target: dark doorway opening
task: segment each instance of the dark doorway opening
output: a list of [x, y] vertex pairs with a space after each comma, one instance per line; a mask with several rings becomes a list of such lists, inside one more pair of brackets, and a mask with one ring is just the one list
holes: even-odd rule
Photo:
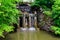
[[20, 22], [19, 23], [20, 27], [23, 27], [23, 17], [20, 17]]

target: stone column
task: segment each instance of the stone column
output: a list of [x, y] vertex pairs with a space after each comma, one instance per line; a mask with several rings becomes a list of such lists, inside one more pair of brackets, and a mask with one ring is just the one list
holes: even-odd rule
[[29, 27], [31, 27], [31, 15], [29, 13]]
[[37, 28], [37, 15], [36, 17], [37, 13], [35, 11], [35, 15], [34, 20], [36, 22], [34, 22], [36, 30], [37, 30], [38, 26]]
[[25, 14], [23, 14], [23, 27], [25, 28], [26, 27], [25, 20]]
[[20, 28], [20, 18], [18, 16], [18, 28]]

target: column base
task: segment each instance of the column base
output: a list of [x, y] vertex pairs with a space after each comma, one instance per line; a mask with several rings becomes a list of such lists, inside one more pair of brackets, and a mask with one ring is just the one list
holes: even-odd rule
[[37, 30], [33, 27], [29, 27], [31, 28], [20, 28], [21, 31], [35, 31]]
[[23, 31], [27, 31], [29, 29], [27, 28], [19, 28]]
[[31, 27], [27, 30], [31, 31], [35, 31], [37, 30], [33, 27]]

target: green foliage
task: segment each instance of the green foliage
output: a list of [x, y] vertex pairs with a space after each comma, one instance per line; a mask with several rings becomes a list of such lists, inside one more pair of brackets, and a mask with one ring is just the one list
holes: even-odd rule
[[42, 6], [48, 6], [46, 7], [51, 8], [53, 4], [54, 0], [35, 0], [34, 4], [38, 4]]
[[3, 32], [5, 31], [8, 32], [12, 31], [14, 27], [10, 24], [17, 23], [17, 19], [19, 15], [18, 16], [19, 12], [16, 8], [16, 2], [18, 2], [18, 0], [0, 0], [1, 5], [0, 6], [0, 36], [3, 36]]
[[10, 26], [6, 24], [2, 24], [0, 28], [0, 36], [3, 37], [4, 37], [3, 33], [5, 32], [9, 32], [13, 31], [14, 27], [12, 26]]
[[51, 12], [52, 8], [53, 3], [54, 5], [54, 0], [34, 0], [36, 1], [32, 3], [32, 6], [37, 5], [34, 7], [39, 6], [37, 7], [42, 7], [44, 14], [48, 15], [49, 16], [53, 15], [52, 14], [52, 10]]
[[53, 12], [52, 17], [54, 21], [54, 24], [59, 27], [60, 27], [60, 0], [55, 0], [54, 5], [52, 7], [52, 14]]
[[51, 17], [52, 13], [51, 11], [44, 11], [44, 14]]
[[59, 34], [60, 36], [60, 0], [55, 0], [54, 5], [52, 7], [52, 16], [53, 22], [55, 26], [53, 26], [52, 25], [51, 30], [53, 30], [56, 35]]
[[58, 33], [60, 36], [60, 28], [56, 26], [51, 26], [50, 30], [55, 31], [53, 32], [57, 35]]

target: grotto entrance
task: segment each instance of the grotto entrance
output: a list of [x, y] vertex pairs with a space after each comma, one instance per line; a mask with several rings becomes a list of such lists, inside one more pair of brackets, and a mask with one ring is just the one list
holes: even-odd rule
[[34, 30], [38, 28], [37, 25], [37, 14], [35, 10], [34, 13], [31, 9], [31, 6], [30, 6], [26, 4], [20, 4], [19, 6], [20, 12], [21, 10], [22, 17], [20, 17], [20, 29], [21, 27], [24, 28], [29, 28], [29, 30], [32, 28]]

